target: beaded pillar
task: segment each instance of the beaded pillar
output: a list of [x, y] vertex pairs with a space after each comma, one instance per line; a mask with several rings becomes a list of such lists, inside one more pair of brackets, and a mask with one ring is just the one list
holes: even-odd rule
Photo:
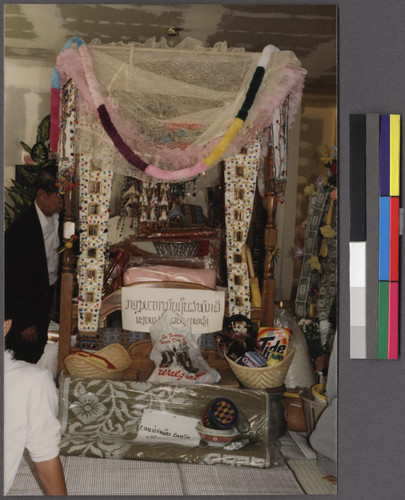
[[225, 161], [225, 208], [226, 242], [228, 288], [228, 299], [229, 315], [240, 314], [250, 317], [250, 292], [247, 262], [243, 257], [242, 248], [247, 238], [252, 214], [258, 168], [260, 159], [260, 141], [255, 141], [247, 150], [246, 154], [238, 154]]
[[80, 231], [80, 255], [78, 265], [79, 295], [78, 300], [78, 328], [80, 333], [87, 335], [96, 335], [101, 304], [106, 251], [110, 201], [112, 181], [112, 172], [108, 167], [94, 163], [89, 154], [81, 153], [79, 165], [80, 173], [80, 204], [79, 209]]

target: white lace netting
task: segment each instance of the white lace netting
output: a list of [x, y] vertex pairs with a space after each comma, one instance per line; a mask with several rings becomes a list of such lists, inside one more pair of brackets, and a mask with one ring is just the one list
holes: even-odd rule
[[[111, 119], [123, 140], [145, 161], [163, 169], [176, 170], [192, 166], [205, 157], [211, 152], [229, 127], [243, 102], [261, 54], [228, 47], [225, 41], [207, 49], [200, 41], [187, 38], [171, 49], [164, 38], [159, 43], [153, 38], [143, 43], [124, 43], [102, 44], [98, 39], [87, 45], [92, 62], [94, 73]], [[262, 83], [244, 126], [226, 152], [226, 157], [236, 153], [250, 141], [260, 135], [262, 128], [270, 125], [274, 111], [289, 95], [289, 127], [293, 123], [301, 101], [305, 71], [292, 51], [278, 51], [271, 56]], [[70, 48], [59, 53], [56, 68], [61, 72], [62, 84], [71, 77], [78, 89], [78, 122], [76, 126], [76, 148], [81, 152], [90, 152], [95, 160], [105, 162], [107, 157], [113, 171], [121, 174], [142, 178], [142, 174], [128, 163], [116, 149], [100, 123], [95, 105], [86, 80], [79, 53], [75, 48]]]

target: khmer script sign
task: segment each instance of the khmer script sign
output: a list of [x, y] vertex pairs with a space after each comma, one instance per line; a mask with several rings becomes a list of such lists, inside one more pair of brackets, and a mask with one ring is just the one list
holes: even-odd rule
[[187, 320], [191, 328], [191, 332], [197, 334], [216, 332], [222, 330], [225, 302], [225, 293], [220, 291], [185, 289], [151, 288], [138, 286], [134, 287], [122, 287], [121, 291], [122, 299], [122, 326], [125, 330], [140, 332], [149, 332], [151, 325], [155, 323], [165, 311], [169, 310], [177, 313]]
[[198, 419], [181, 415], [177, 415], [166, 411], [162, 411], [151, 409], [144, 409], [136, 441], [146, 442], [153, 445], [155, 443], [166, 443], [170, 442], [176, 444], [192, 447], [198, 446], [200, 441], [200, 437], [196, 429]]

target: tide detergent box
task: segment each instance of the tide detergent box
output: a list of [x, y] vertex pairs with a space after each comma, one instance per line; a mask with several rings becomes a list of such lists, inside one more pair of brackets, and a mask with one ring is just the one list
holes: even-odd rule
[[291, 333], [291, 331], [289, 328], [267, 327], [260, 327], [258, 332], [257, 339], [260, 346], [261, 352], [264, 357], [269, 360], [271, 354], [273, 353], [281, 355], [283, 359], [286, 355], [288, 350]]

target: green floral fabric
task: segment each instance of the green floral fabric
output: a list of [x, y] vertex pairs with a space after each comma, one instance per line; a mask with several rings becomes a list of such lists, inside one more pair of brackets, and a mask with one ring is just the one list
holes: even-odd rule
[[[132, 459], [210, 464], [221, 464], [265, 468], [270, 466], [268, 397], [265, 390], [237, 389], [208, 385], [189, 386], [185, 385], [141, 383], [142, 382], [83, 379], [62, 376], [59, 382], [60, 392], [60, 418], [62, 427], [61, 454], [106, 458]], [[150, 443], [140, 442], [136, 440], [144, 410], [157, 410], [199, 419], [203, 410], [209, 402], [218, 397], [225, 397], [232, 400], [238, 408], [241, 415], [249, 421], [250, 431], [238, 439], [247, 439], [247, 444], [240, 450], [229, 450], [219, 447], [212, 447], [201, 441], [197, 446], [180, 445], [162, 441]]]

